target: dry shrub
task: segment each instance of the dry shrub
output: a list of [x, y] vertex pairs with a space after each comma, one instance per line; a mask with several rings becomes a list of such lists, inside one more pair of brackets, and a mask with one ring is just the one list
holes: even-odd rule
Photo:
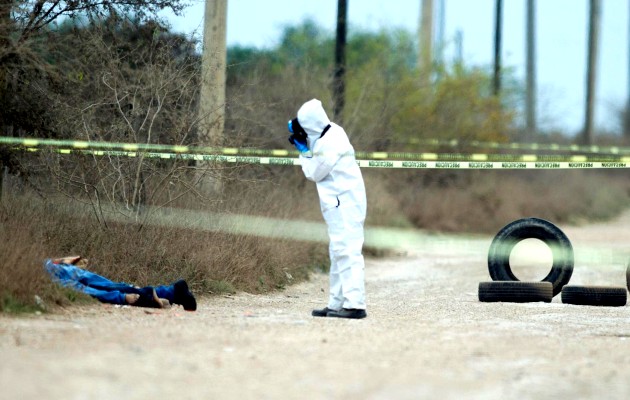
[[148, 223], [143, 226], [132, 223], [108, 223], [105, 227], [91, 214], [79, 211], [83, 209], [71, 199], [61, 206], [52, 202], [53, 195], [44, 201], [29, 194], [9, 195], [5, 193], [0, 210], [1, 221], [0, 246], [4, 257], [0, 263], [0, 311], [11, 311], [38, 306], [35, 294], [46, 304], [66, 304], [80, 296], [55, 286], [41, 264], [47, 258], [78, 254], [88, 257], [90, 261], [89, 269], [116, 281], [123, 281], [141, 286], [167, 284], [179, 278], [187, 279], [195, 292], [200, 295], [239, 290], [260, 292], [277, 289], [306, 278], [312, 267], [320, 268], [326, 256], [324, 244], [272, 239], [253, 236], [198, 231], [180, 228], [162, 227]]
[[412, 227], [407, 215], [406, 216], [401, 208], [397, 192], [390, 190], [392, 177], [398, 172], [396, 171], [376, 169], [365, 169], [362, 171], [365, 183], [368, 207], [367, 211], [366, 226], [381, 226], [405, 228]]
[[494, 233], [507, 223], [517, 219], [533, 216], [550, 220], [555, 223], [576, 223], [587, 220], [604, 220], [614, 217], [626, 208], [630, 194], [630, 186], [623, 174], [617, 171], [555, 171], [429, 171], [418, 173], [407, 173], [403, 186], [397, 181], [390, 182], [390, 188], [398, 193], [402, 211], [415, 226], [429, 230], [460, 232], [481, 232]]
[[31, 310], [37, 307], [35, 294], [50, 293], [53, 286], [43, 269], [41, 260], [38, 256], [41, 252], [41, 248], [46, 238], [38, 229], [39, 224], [46, 223], [44, 219], [37, 221], [26, 209], [14, 204], [9, 204], [5, 201], [0, 206], [0, 253], [2, 257], [0, 264], [0, 311], [14, 311]]

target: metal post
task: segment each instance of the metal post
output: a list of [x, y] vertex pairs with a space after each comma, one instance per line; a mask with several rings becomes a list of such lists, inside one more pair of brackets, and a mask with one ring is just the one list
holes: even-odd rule
[[495, 26], [494, 61], [494, 68], [493, 91], [494, 95], [497, 96], [500, 94], [501, 86], [501, 69], [502, 67], [501, 62], [502, 40], [502, 6], [503, 0], [496, 0], [495, 7]]
[[345, 79], [346, 57], [347, 16], [347, 12], [348, 0], [338, 0], [337, 29], [336, 36], [335, 59], [335, 64], [333, 88], [334, 93], [334, 117], [337, 122], [342, 124], [342, 116], [345, 103]]
[[536, 104], [536, 89], [537, 85], [536, 80], [536, 43], [535, 20], [535, 0], [527, 0], [527, 41], [526, 45], [527, 49], [526, 86], [526, 132], [528, 140], [535, 140], [535, 136], [537, 131]]
[[595, 104], [596, 81], [600, 23], [601, 5], [601, 0], [590, 0], [589, 25], [588, 54], [587, 64], [586, 101], [585, 121], [583, 142], [587, 145], [592, 144], [593, 140], [594, 102]]

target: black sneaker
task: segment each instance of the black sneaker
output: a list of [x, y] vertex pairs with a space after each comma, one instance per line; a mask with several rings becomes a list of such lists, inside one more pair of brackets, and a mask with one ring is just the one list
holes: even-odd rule
[[327, 317], [347, 318], [350, 319], [361, 319], [366, 317], [368, 315], [364, 309], [349, 309], [343, 308], [338, 311], [331, 311], [327, 313]]
[[336, 310], [329, 309], [328, 307], [326, 307], [322, 309], [314, 309], [312, 312], [312, 316], [317, 317], [326, 317], [328, 313], [328, 312], [332, 312]]
[[139, 298], [135, 302], [131, 304], [132, 306], [152, 308], [163, 308], [163, 304], [157, 295], [155, 289], [150, 286], [138, 289]]
[[197, 307], [196, 299], [190, 291], [187, 284], [186, 280], [179, 280], [173, 284], [174, 288], [174, 296], [173, 303], [178, 304], [183, 306], [184, 310], [189, 311], [196, 311]]

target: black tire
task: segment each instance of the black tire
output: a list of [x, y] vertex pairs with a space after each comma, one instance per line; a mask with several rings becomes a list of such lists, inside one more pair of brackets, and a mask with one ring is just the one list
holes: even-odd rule
[[478, 294], [479, 301], [484, 302], [515, 302], [519, 303], [530, 302], [551, 302], [553, 297], [553, 287], [551, 283], [547, 282], [506, 281], [493, 281], [489, 282], [479, 282]]
[[523, 240], [532, 238], [541, 240], [550, 247], [553, 257], [553, 263], [550, 273], [541, 281], [551, 283], [553, 287], [553, 296], [556, 296], [569, 281], [573, 272], [574, 262], [574, 255], [572, 245], [565, 234], [551, 222], [537, 218], [525, 218], [512, 222], [501, 229], [494, 238], [490, 246], [488, 256], [488, 267], [491, 278], [495, 281], [520, 281], [513, 273], [509, 264], [510, 255], [516, 244]]
[[577, 305], [604, 306], [609, 306], [614, 307], [625, 306], [627, 301], [627, 289], [623, 287], [586, 286], [577, 286], [569, 285], [563, 287], [561, 297], [563, 303]]

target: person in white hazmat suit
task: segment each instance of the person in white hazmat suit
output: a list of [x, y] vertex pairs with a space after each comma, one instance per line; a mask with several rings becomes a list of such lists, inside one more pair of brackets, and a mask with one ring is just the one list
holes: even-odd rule
[[364, 183], [360, 169], [356, 162], [353, 148], [343, 128], [329, 120], [320, 100], [312, 99], [301, 106], [295, 119], [289, 121], [290, 141], [299, 151], [302, 169], [306, 178], [316, 183], [322, 213], [328, 228], [330, 264], [329, 298], [327, 306], [322, 309], [313, 310], [312, 315], [318, 317], [334, 317], [358, 319], [367, 317], [366, 308], [364, 274], [364, 259], [362, 253], [364, 238], [364, 223], [366, 216], [366, 195]]

